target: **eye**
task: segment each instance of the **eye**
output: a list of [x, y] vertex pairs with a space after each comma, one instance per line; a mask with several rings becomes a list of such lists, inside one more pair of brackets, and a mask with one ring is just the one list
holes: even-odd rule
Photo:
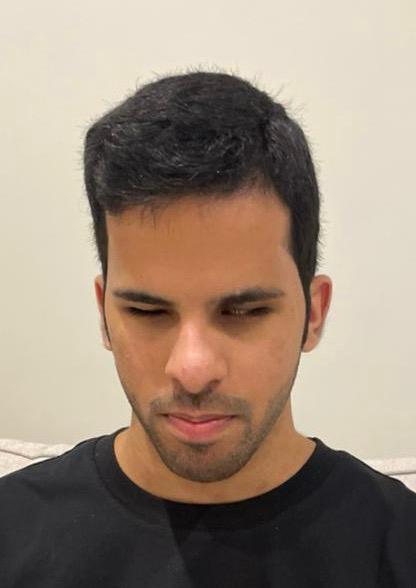
[[[270, 312], [271, 309], [267, 307], [259, 307], [251, 309], [239, 308], [235, 307], [231, 307], [223, 312], [223, 314], [228, 315], [232, 317], [239, 318], [246, 318], [264, 315]], [[166, 311], [162, 309], [151, 310], [145, 310], [134, 307], [129, 307], [126, 309], [129, 314], [139, 316], [150, 317], [154, 316], [155, 317], [160, 316], [166, 313]]]
[[266, 307], [259, 307], [251, 309], [240, 308], [234, 307], [229, 308], [229, 313], [233, 316], [245, 318], [246, 317], [250, 317], [264, 315], [270, 312], [270, 308]]
[[162, 310], [164, 309], [159, 309], [151, 311], [147, 310], [140, 309], [135, 307], [129, 307], [126, 309], [128, 313], [133, 315], [150, 316], [150, 315], [159, 316], [166, 311]]
[[[263, 315], [269, 313], [271, 309], [264, 306], [261, 307], [248, 309], [244, 308], [231, 307], [231, 308], [223, 312], [223, 314], [228, 314], [235, 317], [246, 318], [244, 317], [258, 316]], [[151, 316], [160, 316], [167, 311], [162, 309], [152, 310], [145, 310], [131, 306], [126, 309], [129, 314], [152, 317]]]

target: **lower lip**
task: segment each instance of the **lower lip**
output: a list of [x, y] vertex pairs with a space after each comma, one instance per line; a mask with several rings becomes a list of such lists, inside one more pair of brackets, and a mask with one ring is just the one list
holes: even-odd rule
[[235, 417], [227, 417], [200, 422], [193, 422], [177, 417], [166, 415], [167, 420], [175, 434], [176, 433], [182, 438], [193, 441], [209, 441], [225, 429]]

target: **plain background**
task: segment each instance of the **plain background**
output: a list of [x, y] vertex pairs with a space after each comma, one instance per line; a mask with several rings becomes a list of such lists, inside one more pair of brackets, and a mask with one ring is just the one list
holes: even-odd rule
[[415, 157], [416, 117], [416, 5], [413, 0], [277, 1], [145, 2], [119, 0], [116, 4], [89, 0], [23, 2], [19, 0], [2, 5], [0, 52], [2, 89], [0, 129], [1, 184], [0, 247], [1, 287], [1, 366], [0, 437], [55, 443], [73, 443], [128, 425], [131, 412], [116, 374], [111, 354], [101, 347], [92, 281], [98, 271], [82, 177], [82, 144], [87, 125], [142, 84], [159, 75], [182, 72], [189, 68], [224, 69], [247, 78], [279, 98], [303, 127], [309, 139], [322, 192], [322, 260], [319, 272], [330, 274], [334, 283], [334, 296], [324, 338], [315, 351], [302, 357], [298, 378], [292, 393], [295, 424], [303, 434], [320, 437], [327, 445], [349, 451], [362, 458], [416, 455], [416, 393], [414, 381], [416, 316]]

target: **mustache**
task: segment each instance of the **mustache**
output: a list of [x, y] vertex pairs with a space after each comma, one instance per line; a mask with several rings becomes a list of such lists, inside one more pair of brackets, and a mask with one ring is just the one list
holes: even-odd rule
[[243, 414], [247, 414], [247, 403], [241, 399], [216, 393], [212, 391], [212, 385], [196, 393], [192, 393], [185, 390], [183, 388], [175, 389], [171, 395], [172, 401], [165, 401], [159, 398], [155, 399], [151, 402], [151, 410], [159, 413], [167, 413], [171, 412], [191, 410], [203, 412]]

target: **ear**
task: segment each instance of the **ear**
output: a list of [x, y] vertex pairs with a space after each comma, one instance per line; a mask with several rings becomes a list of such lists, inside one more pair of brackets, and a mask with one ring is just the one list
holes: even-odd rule
[[324, 275], [314, 276], [310, 286], [311, 305], [308, 326], [308, 332], [306, 340], [301, 351], [308, 352], [314, 349], [318, 344], [322, 335], [326, 317], [329, 309], [332, 293], [332, 283], [330, 277]]
[[105, 326], [104, 315], [104, 283], [102, 275], [97, 275], [94, 281], [95, 292], [97, 304], [100, 316], [100, 327], [102, 342], [103, 346], [108, 350], [112, 350], [111, 343], [108, 337]]

